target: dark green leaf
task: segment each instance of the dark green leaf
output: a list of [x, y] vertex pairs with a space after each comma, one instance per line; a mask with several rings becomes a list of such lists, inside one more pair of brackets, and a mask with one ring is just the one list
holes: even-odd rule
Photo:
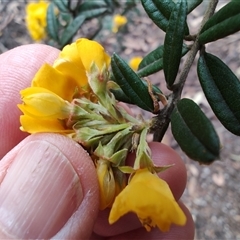
[[85, 20], [85, 16], [79, 15], [81, 16], [76, 17], [67, 27], [63, 33], [63, 34], [60, 40], [61, 44], [62, 47], [66, 45], [68, 43], [78, 30]]
[[203, 44], [223, 38], [240, 30], [240, 1], [232, 1], [226, 5], [222, 8], [209, 19], [206, 23], [201, 31], [199, 38], [199, 43]]
[[197, 7], [197, 6], [203, 2], [203, 0], [187, 0], [188, 4], [188, 13], [189, 13]]
[[66, 3], [62, 0], [53, 0], [53, 3], [57, 6], [59, 10], [64, 12], [68, 12], [68, 9]]
[[110, 90], [114, 95], [117, 100], [123, 102], [131, 104], [133, 104], [133, 102], [131, 102], [131, 101], [121, 89], [117, 90], [113, 89], [110, 89]]
[[163, 63], [163, 68], [166, 80], [168, 87], [170, 87], [173, 85], [177, 75], [182, 55], [182, 50], [184, 34], [184, 29], [187, 13], [187, 4], [186, 0], [180, 0], [175, 6], [171, 14], [164, 42]]
[[238, 79], [225, 63], [223, 63], [220, 59], [213, 55], [208, 53], [204, 53], [204, 54], [200, 56], [198, 63], [198, 76], [202, 87], [206, 97], [212, 109], [218, 118], [225, 127], [231, 132], [236, 135], [240, 136], [240, 83]]
[[48, 7], [47, 12], [47, 30], [48, 34], [53, 40], [58, 41], [58, 24], [54, 10], [54, 4], [51, 3]]
[[[159, 71], [163, 69], [163, 56], [164, 46], [160, 46], [151, 52], [146, 56], [143, 59], [139, 65], [139, 69], [138, 69], [137, 73], [139, 77], [143, 77], [148, 76]], [[184, 45], [183, 44], [182, 52], [182, 56], [183, 56], [188, 52], [188, 48]]]
[[[171, 0], [160, 0], [162, 1], [156, 0], [141, 0], [143, 6], [145, 10], [148, 15], [157, 26], [161, 29], [166, 32], [169, 21], [170, 16], [172, 11], [175, 7], [175, 3]], [[185, 24], [185, 34], [188, 35], [189, 33], [188, 27], [186, 23]]]
[[167, 2], [164, 0], [165, 1], [146, 0], [141, 0], [143, 6], [145, 10], [148, 15], [157, 26], [164, 31], [166, 31], [168, 24], [168, 20], [170, 17], [171, 12], [174, 7], [174, 2], [170, 0], [168, 2], [167, 0], [168, 4], [164, 4]]
[[215, 160], [219, 158], [220, 146], [219, 139], [215, 130], [210, 120], [204, 114], [196, 103], [189, 99], [181, 99], [177, 104], [171, 116], [171, 126], [173, 135], [176, 140], [181, 148], [188, 156], [194, 160], [198, 161], [203, 164], [209, 164]]
[[86, 1], [88, 2], [84, 2], [82, 5], [81, 4], [78, 10], [78, 14], [84, 15], [86, 19], [94, 18], [101, 15], [106, 12], [108, 11], [108, 7], [105, 1]]
[[116, 54], [113, 54], [111, 62], [112, 71], [114, 76], [115, 80], [120, 87], [128, 98], [129, 98], [131, 102], [148, 111], [154, 111], [153, 102], [149, 94], [148, 89], [143, 83], [141, 79], [138, 76], [129, 66], [129, 65]]

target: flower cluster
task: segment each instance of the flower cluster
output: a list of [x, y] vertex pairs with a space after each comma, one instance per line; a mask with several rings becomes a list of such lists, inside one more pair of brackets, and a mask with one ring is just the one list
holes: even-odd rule
[[26, 22], [27, 28], [33, 40], [38, 41], [39, 41], [45, 38], [46, 36], [46, 31], [47, 21], [46, 17], [47, 13], [47, 10], [49, 3], [43, 0], [40, 0], [40, 1], [36, 3], [32, 2], [27, 5], [26, 10]]
[[[166, 182], [158, 177], [156, 173], [166, 169], [168, 166], [156, 167], [151, 160], [151, 152], [146, 141], [146, 137], [152, 121], [146, 121], [141, 118], [134, 118], [119, 104], [109, 89], [110, 76], [109, 72], [110, 58], [99, 43], [82, 38], [64, 48], [52, 66], [44, 63], [35, 76], [30, 87], [21, 91], [22, 103], [19, 107], [23, 114], [20, 118], [21, 130], [31, 133], [46, 132], [54, 132], [66, 135], [80, 144], [88, 151], [94, 162], [99, 182], [100, 196], [100, 210], [111, 207], [109, 222], [113, 223], [128, 212], [135, 212], [145, 228], [149, 231], [152, 227], [156, 226], [163, 231], [167, 231], [172, 223], [184, 225], [186, 221], [186, 217], [175, 200]], [[131, 151], [136, 151], [136, 158], [133, 166], [127, 166], [126, 161], [127, 154]]]
[[118, 14], [114, 16], [113, 19], [112, 31], [113, 33], [117, 33], [119, 29], [127, 23], [127, 18], [124, 16]]

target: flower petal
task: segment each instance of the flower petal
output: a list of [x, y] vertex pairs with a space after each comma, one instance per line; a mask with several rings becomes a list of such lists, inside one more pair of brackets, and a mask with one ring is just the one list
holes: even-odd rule
[[105, 66], [108, 67], [110, 63], [110, 56], [105, 52], [103, 47], [98, 43], [94, 41], [89, 40], [84, 38], [78, 39], [76, 43], [79, 54], [81, 56], [81, 60], [87, 72], [89, 72], [92, 64], [94, 62], [100, 70]]
[[68, 102], [64, 100], [54, 93], [44, 88], [36, 87], [31, 87], [20, 91], [20, 92], [24, 103], [20, 105], [20, 103], [18, 106], [23, 113], [30, 116], [40, 118], [46, 118], [65, 119], [69, 117], [70, 113], [70, 105]]
[[161, 179], [157, 176], [151, 173], [146, 169], [142, 169], [136, 171], [129, 184], [116, 198], [114, 202], [110, 213], [109, 220], [110, 224], [115, 222], [122, 216], [129, 212], [135, 212], [145, 228], [150, 231], [151, 227], [155, 227], [157, 225], [163, 232], [168, 231], [172, 223], [183, 226], [186, 222], [186, 217], [174, 198], [168, 185], [165, 181]]
[[21, 117], [20, 115], [21, 130], [32, 134], [34, 133], [45, 132], [61, 133], [65, 133], [65, 134], [73, 132], [73, 130], [65, 129], [64, 125], [60, 120], [54, 119], [48, 120], [50, 119], [39, 119], [31, 117], [26, 115], [22, 115]]
[[71, 78], [66, 76], [62, 73], [55, 69], [51, 66], [48, 64], [44, 64], [39, 70], [36, 74], [32, 82], [32, 87], [40, 87], [45, 88], [53, 92], [65, 100], [71, 102], [73, 96], [76, 88], [77, 86], [76, 82]]

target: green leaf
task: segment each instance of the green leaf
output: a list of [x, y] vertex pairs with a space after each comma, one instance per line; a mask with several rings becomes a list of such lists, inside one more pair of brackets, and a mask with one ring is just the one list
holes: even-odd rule
[[223, 38], [240, 30], [240, 1], [232, 1], [226, 5], [222, 8], [209, 19], [203, 27], [200, 34], [199, 38], [199, 42], [202, 44], [218, 40], [218, 39]]
[[240, 136], [240, 83], [238, 79], [225, 63], [215, 56], [209, 53], [205, 53], [201, 55], [198, 61], [198, 75], [202, 88], [207, 99], [212, 109], [217, 117], [223, 125], [227, 129], [234, 134]]
[[161, 1], [155, 0], [141, 0], [143, 6], [145, 10], [148, 15], [157, 26], [164, 31], [166, 31], [168, 24], [168, 20], [170, 17], [171, 12], [175, 5], [173, 1], [171, 0], [166, 1], [166, 0]]
[[188, 6], [188, 11], [186, 12], [190, 13], [192, 11], [199, 5], [204, 1], [202, 0], [187, 0]]
[[54, 4], [51, 3], [48, 7], [47, 12], [47, 32], [48, 34], [53, 40], [58, 41], [58, 24], [54, 10]]
[[53, 3], [57, 6], [60, 11], [64, 12], [68, 12], [68, 9], [66, 3], [62, 0], [53, 0]]
[[215, 130], [210, 120], [208, 119], [195, 102], [189, 99], [181, 99], [177, 104], [171, 116], [171, 126], [173, 135], [176, 140], [183, 151], [192, 159], [198, 161], [203, 164], [209, 164], [215, 160], [219, 158], [220, 146], [219, 139]]
[[78, 30], [85, 20], [85, 16], [79, 15], [81, 16], [76, 17], [67, 27], [63, 33], [63, 34], [60, 40], [61, 46], [62, 47], [63, 47], [68, 43]]
[[184, 29], [187, 13], [187, 4], [186, 0], [180, 0], [175, 6], [171, 14], [164, 42], [163, 63], [163, 68], [167, 84], [170, 89], [172, 85], [173, 85], [177, 75], [182, 55], [182, 49], [184, 34]]
[[111, 61], [111, 64], [112, 70], [115, 80], [120, 87], [128, 98], [129, 98], [131, 102], [135, 104], [141, 108], [152, 112], [154, 109], [153, 102], [149, 94], [148, 89], [143, 83], [141, 79], [138, 76], [128, 65], [125, 61], [120, 58], [117, 54], [113, 54]]
[[[148, 76], [159, 71], [163, 69], [163, 58], [164, 46], [162, 45], [157, 48], [144, 57], [139, 65], [139, 67], [137, 73], [139, 77], [143, 77]], [[183, 45], [182, 52], [182, 56], [184, 56], [188, 51], [188, 47], [187, 49], [186, 45]]]
[[108, 11], [108, 7], [105, 1], [87, 1], [80, 5], [79, 9], [78, 10], [78, 14], [84, 15], [86, 19], [94, 18], [101, 15], [106, 12]]
[[[172, 10], [174, 9], [176, 4], [171, 0], [160, 0], [162, 1], [156, 0], [141, 0], [143, 6], [145, 10], [148, 15], [157, 26], [161, 29], [166, 32], [171, 14]], [[189, 34], [189, 30], [187, 25], [185, 22], [185, 34], [187, 35]]]

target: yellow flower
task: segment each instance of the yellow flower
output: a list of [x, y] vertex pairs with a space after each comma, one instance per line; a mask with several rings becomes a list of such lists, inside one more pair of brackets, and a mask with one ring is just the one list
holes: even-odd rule
[[142, 61], [142, 57], [132, 57], [134, 58], [130, 59], [129, 64], [130, 67], [135, 71], [137, 71], [140, 63]]
[[127, 23], [127, 18], [124, 16], [122, 16], [118, 14], [114, 16], [113, 21], [112, 32], [117, 33], [120, 27], [121, 27]]
[[49, 3], [45, 1], [40, 1], [37, 3], [29, 3], [26, 8], [26, 24], [31, 37], [32, 37], [33, 40], [38, 41], [39, 41], [45, 38], [46, 36], [46, 31], [45, 29], [47, 25], [46, 14], [47, 16], [47, 10]]
[[105, 160], [101, 160], [101, 159], [97, 161], [96, 166], [97, 174], [99, 183], [100, 193], [100, 210], [102, 210], [110, 206], [112, 203], [115, 196], [115, 182], [112, 169], [111, 170], [110, 162]]
[[153, 227], [157, 226], [162, 232], [168, 231], [172, 223], [182, 226], [186, 224], [186, 217], [181, 209], [175, 200], [169, 187], [167, 183], [156, 175], [151, 173], [146, 169], [139, 169], [135, 173], [127, 186], [116, 198], [113, 204], [110, 214], [109, 219], [109, 223], [111, 224], [115, 222], [122, 216], [129, 212], [133, 212], [136, 213], [139, 219], [148, 232], [150, 231], [152, 226]]
[[71, 79], [74, 79], [77, 84], [78, 88], [89, 92], [89, 87], [88, 83], [87, 72], [89, 72], [93, 62], [96, 64], [100, 71], [102, 71], [104, 67], [108, 68], [110, 64], [110, 56], [105, 52], [103, 47], [99, 43], [83, 38], [81, 38], [75, 42], [70, 45], [65, 46], [60, 54], [58, 59], [54, 63], [53, 67], [60, 72]]
[[19, 105], [19, 107], [24, 114], [34, 117], [39, 118], [60, 119], [64, 119], [68, 118], [71, 109], [70, 104], [66, 101], [65, 101], [60, 97], [56, 94], [44, 88], [35, 87], [31, 87], [21, 91], [22, 100], [24, 104]]
[[95, 63], [98, 68], [100, 73], [104, 68], [109, 66], [110, 62], [110, 57], [105, 52], [103, 47], [97, 42], [86, 39], [79, 39], [74, 43], [65, 47], [62, 51], [57, 59], [51, 67], [49, 64], [44, 64], [39, 70], [32, 81], [31, 87], [22, 91], [23, 104], [19, 105], [20, 110], [25, 114], [21, 118], [21, 129], [30, 133], [43, 132], [69, 132], [74, 131], [66, 126], [66, 122], [70, 115], [69, 104], [77, 97], [84, 97], [91, 98], [93, 93], [92, 93], [88, 83], [88, 79], [87, 75], [90, 70], [92, 64]]

